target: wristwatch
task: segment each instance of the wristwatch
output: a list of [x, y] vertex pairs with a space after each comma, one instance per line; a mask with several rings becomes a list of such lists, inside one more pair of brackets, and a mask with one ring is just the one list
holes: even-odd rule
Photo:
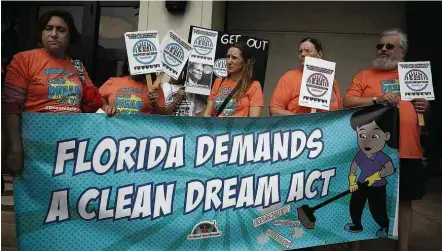
[[377, 100], [378, 102], [377, 97], [373, 97], [372, 100], [374, 104], [377, 104]]

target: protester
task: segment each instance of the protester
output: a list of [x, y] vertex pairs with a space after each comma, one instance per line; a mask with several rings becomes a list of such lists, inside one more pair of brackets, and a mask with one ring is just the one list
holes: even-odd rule
[[181, 116], [199, 116], [204, 110], [204, 105], [198, 97], [204, 95], [199, 95], [191, 93], [186, 93], [185, 88], [182, 82], [182, 79], [176, 80], [172, 78], [167, 82], [163, 83], [162, 86], [165, 98], [166, 110], [168, 115]]
[[[399, 205], [399, 250], [404, 251], [408, 250], [408, 241], [411, 228], [412, 210], [412, 201], [421, 199], [425, 194], [424, 181], [425, 177], [421, 158], [423, 157], [420, 142], [420, 129], [417, 116], [418, 113], [425, 113], [429, 107], [429, 103], [425, 99], [419, 98], [412, 101], [402, 101], [400, 98], [398, 68], [398, 62], [403, 61], [407, 50], [407, 36], [399, 30], [394, 29], [384, 32], [381, 37], [380, 43], [376, 45], [377, 55], [376, 59], [372, 62], [373, 68], [359, 72], [354, 78], [347, 92], [343, 102], [344, 107], [352, 107], [369, 105], [386, 102], [399, 107], [400, 132], [399, 139], [400, 172]], [[353, 250], [359, 250], [359, 243], [353, 243]]]
[[[229, 46], [226, 58], [227, 62], [227, 77], [216, 79], [212, 88], [204, 114], [204, 116], [221, 116], [244, 117], [257, 117], [261, 116], [263, 105], [263, 95], [262, 88], [259, 82], [252, 79], [253, 75], [253, 70], [254, 60], [248, 50], [248, 47], [241, 43], [236, 43]], [[232, 92], [230, 100], [227, 100], [224, 109], [221, 109], [224, 102], [227, 99]]]
[[[166, 114], [164, 107], [164, 94], [160, 85], [149, 93], [145, 74], [135, 75], [130, 75], [128, 60], [126, 60], [123, 67], [123, 76], [111, 78], [102, 85], [99, 90], [101, 95], [103, 98], [104, 110], [108, 116], [112, 116], [117, 113], [126, 114]], [[152, 74], [152, 82], [156, 81], [155, 74]]]
[[[298, 105], [301, 86], [301, 82], [303, 73], [304, 61], [306, 56], [317, 58], [323, 58], [323, 48], [321, 43], [316, 39], [308, 37], [301, 40], [299, 44], [298, 58], [300, 67], [297, 69], [291, 70], [285, 73], [280, 79], [275, 89], [270, 102], [270, 114], [274, 116], [277, 115], [289, 115], [307, 113], [311, 113], [311, 108]], [[337, 81], [334, 79], [333, 89], [330, 106], [330, 110], [337, 110], [342, 108], [342, 104]], [[318, 109], [317, 111], [322, 111]]]
[[6, 159], [7, 165], [16, 175], [22, 172], [23, 154], [20, 131], [21, 117], [21, 112], [67, 113], [94, 112], [102, 107], [102, 101], [97, 89], [92, 83], [81, 62], [71, 59], [68, 54], [69, 48], [78, 38], [78, 33], [70, 13], [63, 11], [54, 10], [43, 14], [39, 20], [39, 40], [43, 48], [21, 52], [15, 55], [7, 69], [2, 99], [4, 117], [3, 118], [7, 137], [8, 151]]

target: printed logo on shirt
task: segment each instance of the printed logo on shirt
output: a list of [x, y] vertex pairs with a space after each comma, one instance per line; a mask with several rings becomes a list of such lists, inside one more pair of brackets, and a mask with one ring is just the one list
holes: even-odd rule
[[135, 114], [139, 113], [143, 106], [143, 103], [142, 99], [133, 94], [118, 93], [115, 98], [114, 105], [122, 114]]
[[[53, 78], [47, 78], [46, 82], [49, 86], [48, 91], [48, 99], [55, 100], [60, 104], [75, 106], [80, 104], [81, 98], [81, 90], [80, 86], [71, 80], [65, 77], [55, 77]], [[64, 69], [51, 68], [45, 70], [44, 73], [46, 75], [58, 75], [62, 74], [70, 76], [74, 75], [72, 73]]]
[[384, 93], [384, 94], [388, 92], [395, 94], [399, 94], [400, 96], [400, 91], [399, 80], [397, 79], [392, 79], [388, 80], [383, 80], [380, 82], [382, 89], [382, 93]]
[[[216, 111], [218, 111], [224, 101], [230, 93], [232, 89], [230, 88], [225, 88], [227, 89], [223, 89], [219, 90], [218, 94], [215, 99], [215, 107]], [[236, 110], [237, 106], [237, 101], [235, 97], [232, 97], [225, 107], [221, 114], [226, 116], [230, 116], [234, 114]]]

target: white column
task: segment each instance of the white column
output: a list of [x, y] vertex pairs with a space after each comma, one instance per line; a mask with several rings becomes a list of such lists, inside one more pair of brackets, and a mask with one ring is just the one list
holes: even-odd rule
[[168, 30], [173, 30], [185, 39], [188, 39], [190, 25], [200, 26], [206, 28], [212, 28], [220, 30], [223, 30], [224, 20], [225, 2], [213, 1], [188, 1], [185, 12], [181, 14], [171, 14], [166, 8], [165, 1], [140, 1], [139, 17], [138, 30], [158, 30], [159, 32], [160, 40], [164, 37]]

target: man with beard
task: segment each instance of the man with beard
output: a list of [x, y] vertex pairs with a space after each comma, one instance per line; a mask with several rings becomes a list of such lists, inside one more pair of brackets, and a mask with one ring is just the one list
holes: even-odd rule
[[[373, 62], [373, 68], [359, 72], [354, 78], [343, 100], [343, 105], [345, 108], [349, 107], [362, 106], [386, 102], [399, 107], [400, 128], [399, 143], [400, 170], [399, 207], [399, 250], [404, 251], [408, 250], [408, 245], [409, 233], [411, 229], [412, 209], [412, 200], [419, 200], [425, 195], [424, 180], [424, 171], [421, 160], [423, 156], [420, 141], [420, 129], [418, 122], [417, 113], [425, 113], [429, 107], [429, 103], [425, 99], [417, 98], [411, 101], [404, 101], [400, 100], [400, 95], [398, 69], [398, 62], [403, 61], [407, 50], [407, 36], [399, 30], [395, 29], [384, 32], [381, 37], [380, 43], [376, 45], [377, 56]], [[355, 243], [352, 249], [359, 250], [359, 244]]]

